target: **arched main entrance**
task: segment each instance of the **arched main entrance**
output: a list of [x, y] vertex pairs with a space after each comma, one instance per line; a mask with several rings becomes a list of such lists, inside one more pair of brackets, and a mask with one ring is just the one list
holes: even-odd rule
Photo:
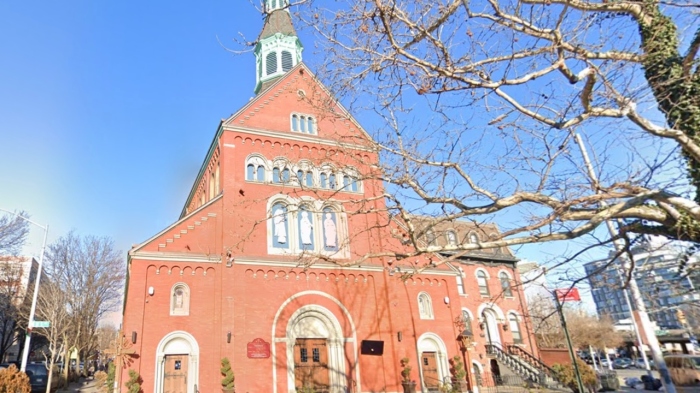
[[417, 344], [417, 351], [419, 355], [421, 380], [424, 391], [437, 391], [440, 385], [449, 379], [449, 366], [446, 347], [442, 339], [437, 335], [433, 333], [425, 333], [419, 337]]
[[340, 323], [332, 312], [323, 307], [316, 305], [308, 305], [302, 307], [292, 315], [286, 329], [288, 384], [290, 393], [304, 387], [311, 388], [320, 393], [345, 393], [347, 388], [347, 382], [344, 345], [345, 341]]
[[485, 309], [482, 313], [482, 320], [485, 325], [485, 329], [488, 343], [497, 347], [501, 349], [501, 340], [497, 316], [494, 310], [490, 309]]
[[165, 391], [179, 393], [197, 393], [199, 363], [199, 348], [197, 342], [192, 335], [183, 331], [176, 331], [170, 333], [163, 338], [158, 345], [156, 355], [156, 359], [154, 392], [159, 393]]

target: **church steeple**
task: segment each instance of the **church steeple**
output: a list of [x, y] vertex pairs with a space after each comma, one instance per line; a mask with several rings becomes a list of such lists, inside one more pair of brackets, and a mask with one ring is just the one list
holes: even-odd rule
[[290, 0], [264, 0], [264, 9], [267, 14], [263, 28], [258, 40], [254, 51], [256, 58], [256, 81], [255, 94], [259, 93], [268, 84], [283, 75], [301, 61], [303, 47], [292, 24], [291, 16], [288, 10]]

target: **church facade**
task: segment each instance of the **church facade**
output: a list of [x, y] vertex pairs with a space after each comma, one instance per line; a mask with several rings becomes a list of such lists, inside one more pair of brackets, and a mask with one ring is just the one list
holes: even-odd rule
[[[122, 330], [129, 347], [121, 374], [122, 386], [128, 379], [128, 369], [139, 372], [144, 393], [207, 393], [221, 391], [221, 358], [230, 359], [237, 392], [328, 392], [401, 392], [402, 359], [408, 359], [411, 380], [417, 381], [418, 391], [436, 391], [440, 384], [451, 381], [451, 360], [458, 355], [467, 365], [469, 388], [477, 391], [479, 377], [492, 371], [488, 348], [515, 344], [536, 355], [513, 257], [507, 249], [476, 252], [447, 263], [433, 264], [447, 255], [428, 255], [400, 261], [384, 256], [407, 247], [401, 240], [406, 225], [387, 214], [383, 185], [377, 173], [379, 156], [367, 133], [328, 92], [302, 61], [302, 48], [293, 27], [286, 0], [266, 0], [266, 20], [256, 48], [257, 97], [220, 124], [178, 221], [130, 251]], [[425, 241], [437, 244], [485, 241], [498, 233], [496, 226], [455, 223], [436, 223]], [[407, 274], [417, 267], [426, 267], [418, 274]]]

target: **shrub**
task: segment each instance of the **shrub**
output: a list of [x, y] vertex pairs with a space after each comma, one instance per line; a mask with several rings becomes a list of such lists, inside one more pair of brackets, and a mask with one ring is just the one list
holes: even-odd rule
[[[558, 379], [575, 393], [586, 393], [584, 392], [579, 392], [576, 376], [573, 364], [554, 364], [552, 368], [555, 372]], [[576, 361], [580, 372], [582, 381], [585, 388], [592, 392], [596, 392], [597, 378], [595, 373], [592, 368], [581, 360], [577, 359]]]
[[14, 364], [9, 367], [10, 368], [0, 370], [0, 393], [31, 393], [31, 387], [29, 378], [26, 374], [19, 371]]
[[464, 381], [467, 375], [462, 359], [458, 354], [452, 358], [452, 376], [454, 380], [459, 381]]
[[233, 389], [235, 386], [235, 377], [233, 372], [231, 366], [229, 359], [225, 357], [221, 361], [221, 370], [220, 368], [221, 374], [225, 376], [221, 379], [221, 384], [224, 389]]
[[408, 357], [404, 357], [401, 361], [401, 365], [403, 368], [401, 372], [403, 382], [411, 382], [410, 380], [410, 376], [412, 368], [412, 367], [409, 366], [410, 359]]
[[140, 393], [141, 391], [141, 379], [139, 373], [133, 370], [129, 370], [129, 381], [126, 382], [126, 386], [128, 390], [127, 392], [130, 393]]
[[108, 366], [106, 385], [108, 388], [107, 390], [109, 391], [114, 388], [114, 386], [116, 375], [116, 367], [114, 363], [110, 362]]

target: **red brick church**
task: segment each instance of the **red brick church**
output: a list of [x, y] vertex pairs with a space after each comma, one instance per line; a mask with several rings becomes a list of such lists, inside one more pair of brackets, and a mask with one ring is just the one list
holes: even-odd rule
[[[389, 216], [383, 195], [385, 187], [375, 174], [379, 157], [367, 133], [329, 93], [302, 61], [302, 46], [297, 36], [285, 0], [266, 0], [266, 19], [255, 50], [257, 79], [256, 96], [245, 106], [220, 123], [178, 221], [130, 251], [122, 331], [132, 353], [121, 373], [122, 386], [128, 378], [128, 368], [140, 373], [144, 393], [209, 393], [221, 391], [220, 359], [231, 359], [237, 393], [292, 393], [308, 387], [317, 392], [401, 392], [401, 359], [407, 358], [418, 391], [436, 391], [440, 383], [450, 382], [451, 358], [459, 355], [468, 366], [470, 389], [476, 391], [483, 375], [489, 375], [513, 348], [536, 354], [515, 265], [516, 260], [509, 250], [482, 250], [412, 275], [407, 273], [448, 256], [443, 254], [398, 261], [383, 255], [409, 247], [400, 241], [407, 224]], [[438, 222], [427, 232], [426, 242], [442, 245], [485, 241], [498, 233], [495, 225]], [[413, 224], [432, 225], [428, 219], [417, 217]]]

